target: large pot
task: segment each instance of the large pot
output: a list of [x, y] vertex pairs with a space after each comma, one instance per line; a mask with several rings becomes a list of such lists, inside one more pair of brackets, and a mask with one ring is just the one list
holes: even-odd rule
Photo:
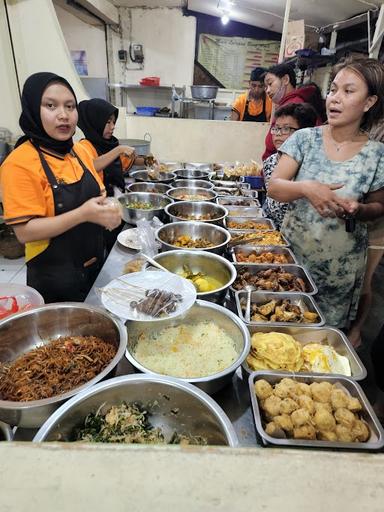
[[208, 100], [215, 99], [217, 95], [219, 87], [218, 86], [204, 85], [194, 85], [192, 86], [191, 87], [191, 94], [193, 99], [204, 100]]
[[126, 145], [135, 148], [135, 151], [137, 155], [142, 155], [146, 156], [150, 154], [150, 152], [151, 138], [149, 134], [145, 134], [143, 139], [119, 139], [120, 146], [121, 145]]
[[124, 353], [127, 341], [127, 334], [121, 323], [104, 310], [81, 303], [66, 302], [47, 305], [28, 311], [10, 316], [0, 322], [0, 363], [12, 361], [24, 353], [34, 348], [60, 336], [96, 336], [109, 341], [116, 346], [117, 351], [114, 357], [101, 373], [86, 383], [65, 393], [44, 399], [26, 402], [0, 400], [0, 420], [12, 425], [27, 428], [36, 428], [41, 426], [44, 422], [58, 407], [72, 396], [111, 375]]
[[117, 405], [124, 401], [128, 403], [139, 402], [149, 411], [151, 423], [161, 428], [167, 441], [174, 432], [205, 436], [210, 445], [221, 445], [236, 446], [238, 442], [233, 426], [224, 412], [210, 397], [196, 387], [184, 382], [167, 377], [152, 375], [129, 375], [111, 379], [86, 390], [69, 401], [53, 414], [42, 427], [34, 438], [34, 442], [62, 440], [60, 441], [70, 441], [76, 428], [81, 426], [85, 418], [89, 413], [97, 411], [102, 404], [111, 405]]

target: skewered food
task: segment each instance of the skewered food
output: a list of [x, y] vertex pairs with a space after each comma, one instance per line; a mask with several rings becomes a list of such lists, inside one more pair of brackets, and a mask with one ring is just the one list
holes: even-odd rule
[[251, 287], [257, 290], [266, 290], [276, 292], [308, 292], [307, 287], [303, 279], [289, 272], [285, 271], [283, 267], [278, 267], [265, 270], [261, 270], [255, 273], [251, 273], [247, 268], [240, 268], [238, 271], [238, 275], [233, 285], [235, 290], [241, 290], [247, 287]]
[[0, 396], [2, 400], [21, 401], [21, 402], [44, 399], [63, 394], [89, 381], [98, 375], [108, 364], [116, 354], [116, 347], [100, 338], [92, 336], [65, 336], [49, 342], [45, 345], [36, 348], [22, 355], [10, 364], [0, 366]]
[[121, 443], [150, 444], [170, 444], [193, 445], [207, 445], [207, 440], [201, 436], [193, 436], [188, 433], [180, 433], [174, 432], [169, 442], [166, 442], [164, 435], [161, 428], [152, 426], [149, 419], [149, 413], [138, 403], [127, 404], [123, 403], [120, 405], [111, 407], [105, 412], [101, 414], [102, 405], [97, 412], [88, 414], [84, 421], [84, 426], [78, 430], [75, 437], [77, 441], [88, 442]]
[[264, 264], [268, 263], [273, 264], [288, 264], [289, 262], [288, 258], [286, 254], [281, 254], [268, 251], [259, 253], [257, 252], [245, 253], [241, 251], [236, 253], [236, 261], [242, 263], [253, 263]]
[[[254, 322], [277, 322], [300, 323], [316, 323], [319, 319], [319, 315], [315, 312], [307, 311], [303, 309], [298, 305], [292, 303], [290, 299], [276, 299], [260, 305], [253, 303], [251, 306], [250, 319]], [[241, 299], [241, 305], [244, 311], [247, 305], [246, 299]]]
[[271, 230], [271, 226], [266, 223], [263, 223], [252, 220], [248, 220], [243, 222], [238, 221], [234, 221], [230, 220], [232, 221], [228, 221], [227, 226], [229, 229], [248, 230], [259, 230], [257, 231]]
[[154, 289], [152, 290], [146, 290], [145, 297], [137, 301], [131, 301], [130, 306], [139, 312], [153, 317], [157, 317], [167, 315], [175, 311], [179, 302], [182, 302], [182, 297], [180, 294], [176, 294], [164, 290]]
[[[300, 394], [299, 383], [289, 378], [284, 378], [273, 386], [264, 379], [257, 379], [254, 385], [255, 393], [263, 416], [265, 432], [272, 437], [330, 441], [353, 442], [367, 442], [371, 434], [368, 426], [359, 415], [345, 408], [338, 408], [334, 410], [329, 400], [333, 393], [337, 392], [338, 396], [344, 395], [346, 404], [351, 399], [358, 402], [361, 410], [362, 406], [358, 399], [349, 395], [347, 391], [337, 383], [332, 385], [328, 382], [315, 382], [308, 386], [311, 392], [311, 396]], [[281, 398], [283, 389], [285, 394], [291, 393], [291, 398]], [[265, 399], [265, 392], [268, 388], [269, 397]]]

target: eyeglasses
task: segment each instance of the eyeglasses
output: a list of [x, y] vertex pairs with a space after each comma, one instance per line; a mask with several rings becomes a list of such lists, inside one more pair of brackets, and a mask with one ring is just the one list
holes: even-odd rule
[[281, 127], [273, 126], [270, 130], [273, 135], [283, 134], [281, 135], [287, 135], [297, 130], [299, 128], [297, 128], [286, 126]]

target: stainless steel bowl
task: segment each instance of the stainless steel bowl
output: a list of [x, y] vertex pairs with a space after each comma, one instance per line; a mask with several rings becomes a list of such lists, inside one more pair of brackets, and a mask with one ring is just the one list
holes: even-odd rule
[[117, 349], [116, 355], [100, 374], [85, 384], [63, 394], [45, 399], [26, 402], [19, 402], [0, 400], [0, 420], [14, 426], [29, 428], [37, 428], [64, 402], [74, 395], [107, 377], [114, 370], [124, 353], [127, 341], [127, 335], [123, 326], [103, 309], [79, 303], [72, 303], [68, 302], [45, 305], [38, 308], [9, 317], [0, 322], [0, 362], [10, 362], [26, 352], [61, 336], [97, 336], [115, 345]]
[[126, 189], [130, 192], [142, 192], [162, 194], [166, 194], [166, 192], [172, 188], [170, 185], [164, 183], [146, 182], [131, 183]]
[[205, 393], [194, 386], [176, 379], [162, 376], [148, 375], [130, 375], [115, 378], [99, 384], [79, 394], [61, 407], [48, 419], [35, 436], [33, 442], [52, 441], [69, 441], [73, 440], [74, 431], [83, 424], [85, 417], [90, 413], [95, 412], [102, 406], [107, 407], [125, 402], [140, 402], [150, 414], [150, 421], [152, 425], [161, 428], [167, 442], [175, 431], [181, 434], [188, 433], [205, 437], [210, 445], [220, 445], [237, 446], [238, 440], [232, 424], [222, 409]]
[[[169, 197], [176, 201], [214, 201], [217, 195], [214, 191], [199, 187], [182, 187], [178, 188], [173, 188], [167, 192], [168, 197]], [[193, 196], [198, 196], [199, 198], [194, 199]]]
[[183, 250], [178, 249], [157, 254], [154, 258], [157, 262], [173, 273], [180, 274], [183, 272], [183, 266], [186, 264], [193, 273], [201, 272], [214, 278], [225, 284], [216, 290], [208, 292], [197, 292], [197, 298], [219, 303], [224, 301], [227, 291], [236, 278], [236, 269], [230, 262], [223, 257], [213, 253], [203, 251]]
[[154, 178], [152, 172], [145, 170], [140, 170], [131, 173], [131, 177], [140, 182], [153, 182], [166, 183], [170, 183], [176, 178], [176, 174], [172, 172], [164, 172], [160, 173], [158, 178]]
[[174, 171], [178, 179], [193, 179], [208, 180], [209, 176], [209, 171], [195, 168], [191, 169], [177, 169]]
[[[175, 250], [179, 249], [196, 251], [197, 250], [218, 254], [223, 254], [228, 246], [228, 243], [231, 237], [228, 231], [222, 227], [206, 223], [193, 221], [185, 222], [180, 221], [168, 224], [161, 227], [155, 233], [156, 238], [161, 244], [161, 249], [164, 251]], [[211, 247], [203, 248], [204, 247], [194, 248], [185, 248], [175, 245], [172, 242], [177, 238], [184, 235], [188, 236], [194, 240], [201, 238], [208, 240], [213, 244]]]
[[[152, 220], [155, 216], [165, 223], [168, 219], [164, 209], [165, 207], [173, 202], [173, 200], [165, 195], [146, 192], [130, 192], [120, 196], [118, 199], [122, 207], [122, 215], [125, 222], [136, 225], [138, 220], [144, 219], [148, 220]], [[130, 208], [126, 205], [135, 201], [144, 202], [148, 202], [153, 205], [153, 209], [142, 209]]]
[[215, 99], [217, 95], [219, 88], [218, 86], [206, 85], [193, 85], [189, 88], [191, 88], [191, 94], [193, 99], [204, 100]]
[[218, 391], [231, 381], [233, 374], [245, 359], [250, 349], [250, 338], [249, 333], [243, 322], [233, 313], [221, 306], [204, 301], [198, 300], [192, 308], [181, 318], [166, 320], [162, 322], [131, 322], [127, 323], [128, 336], [128, 342], [126, 356], [133, 366], [142, 372], [146, 373], [155, 374], [151, 370], [145, 367], [134, 358], [134, 350], [137, 344], [139, 337], [148, 334], [156, 333], [169, 326], [177, 326], [181, 324], [195, 324], [202, 321], [212, 321], [221, 327], [234, 341], [238, 357], [231, 366], [219, 373], [204, 377], [184, 379], [176, 379], [181, 381], [188, 382], [195, 385], [206, 392], [212, 394]]
[[178, 179], [173, 182], [172, 187], [175, 188], [196, 187], [204, 188], [210, 190], [214, 189], [213, 188], [213, 184], [208, 181], [195, 179]]
[[13, 433], [11, 427], [7, 424], [3, 422], [0, 421], [0, 441], [11, 441], [13, 438]]
[[[195, 220], [195, 221], [222, 225], [224, 220], [228, 214], [228, 210], [224, 207], [211, 202], [199, 201], [179, 201], [169, 205], [165, 209], [165, 211], [169, 217], [173, 222]], [[211, 218], [207, 220], [200, 219], [200, 217], [208, 214]], [[193, 217], [191, 219], [185, 218], [189, 216]]]

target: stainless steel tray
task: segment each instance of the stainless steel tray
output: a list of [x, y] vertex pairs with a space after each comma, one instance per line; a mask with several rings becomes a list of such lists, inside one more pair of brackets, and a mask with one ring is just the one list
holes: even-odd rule
[[[253, 234], [257, 233], [257, 231], [241, 230], [234, 230], [230, 229], [228, 230], [232, 236], [238, 236], [244, 234]], [[280, 233], [283, 244], [277, 245], [274, 246], [278, 247], [287, 247], [291, 244], [289, 242], [282, 233]], [[245, 245], [256, 246], [262, 246], [264, 245], [259, 243], [261, 242], [256, 240], [254, 243], [250, 241], [245, 242], [247, 243], [241, 244], [241, 246]], [[267, 245], [271, 247], [271, 244]]]
[[236, 205], [241, 206], [244, 201], [246, 201], [249, 206], [255, 207], [260, 207], [260, 203], [256, 195], [248, 197], [249, 196], [235, 196], [231, 195], [233, 196], [218, 197], [216, 200], [217, 203], [225, 206], [230, 205]]
[[342, 449], [349, 450], [361, 450], [368, 451], [381, 449], [384, 445], [384, 431], [369, 402], [359, 384], [350, 378], [338, 375], [324, 375], [304, 373], [302, 374], [291, 374], [290, 376], [299, 382], [311, 384], [313, 382], [329, 382], [332, 384], [339, 383], [349, 392], [351, 396], [359, 399], [363, 407], [360, 417], [369, 425], [371, 433], [371, 438], [365, 443], [359, 442], [349, 443], [312, 440], [286, 439], [270, 437], [264, 430], [262, 415], [254, 389], [254, 384], [257, 380], [264, 379], [272, 385], [278, 382], [283, 378], [288, 376], [283, 372], [277, 372], [259, 371], [252, 373], [249, 377], [249, 384], [252, 406], [256, 428], [265, 446], [272, 445], [277, 446]]
[[[282, 293], [265, 292], [253, 291], [249, 292], [245, 291], [239, 291], [235, 293], [235, 298], [238, 314], [239, 317], [246, 323], [251, 325], [273, 327], [288, 326], [299, 326], [318, 327], [325, 324], [325, 320], [321, 312], [312, 297], [306, 294]], [[319, 317], [318, 322], [308, 324], [296, 322], [259, 322], [251, 320], [251, 305], [254, 304], [261, 305], [273, 300], [282, 300], [285, 299], [289, 299], [292, 304], [299, 306], [302, 311], [316, 312]], [[242, 307], [242, 300], [246, 306], [244, 311]]]
[[247, 255], [254, 254], [261, 254], [266, 252], [270, 252], [278, 254], [282, 254], [286, 255], [288, 259], [288, 263], [279, 265], [296, 264], [298, 263], [293, 253], [289, 248], [282, 246], [254, 246], [245, 244], [237, 246], [231, 248], [231, 253], [234, 263], [244, 264], [251, 265], [259, 264], [261, 263], [242, 262], [238, 262], [237, 255], [241, 252]]
[[[360, 381], [365, 379], [367, 375], [367, 371], [365, 367], [347, 338], [341, 331], [335, 328], [327, 326], [317, 327], [306, 325], [283, 327], [276, 327], [268, 325], [248, 325], [251, 336], [257, 332], [267, 333], [270, 332], [278, 332], [291, 335], [303, 346], [311, 342], [321, 343], [326, 339], [330, 346], [336, 350], [338, 354], [347, 357], [350, 363], [351, 373], [351, 378], [356, 381]], [[253, 372], [245, 359], [242, 365], [242, 373], [246, 376]], [[287, 372], [279, 371], [286, 376]], [[301, 371], [298, 375], [302, 375]]]
[[260, 218], [264, 216], [262, 208], [254, 207], [248, 207], [232, 205], [227, 205], [227, 208], [229, 212], [228, 215], [235, 217], [256, 218]]
[[[250, 219], [249, 217], [237, 216], [230, 216], [228, 215], [225, 220], [225, 226], [228, 230], [228, 223], [231, 221], [242, 223], [243, 222], [247, 222], [251, 220], [260, 224], [267, 226], [266, 230], [270, 231], [277, 230], [272, 220], [268, 219], [264, 217], [258, 218], [254, 218]], [[229, 228], [235, 232], [250, 232], [261, 231], [256, 229], [249, 229], [247, 230], [243, 228]]]
[[241, 181], [224, 180], [212, 179], [210, 180], [214, 187], [220, 187], [232, 189], [243, 189], [248, 190], [251, 188], [249, 183], [239, 182]]
[[[284, 271], [288, 272], [302, 279], [306, 285], [306, 292], [295, 292], [291, 291], [277, 292], [273, 292], [277, 295], [289, 293], [295, 295], [301, 294], [312, 295], [316, 294], [318, 290], [310, 275], [304, 267], [299, 265], [283, 265]], [[237, 273], [240, 268], [246, 268], [251, 274], [255, 274], [262, 270], [267, 270], [271, 268], [277, 269], [282, 265], [274, 264], [244, 264], [234, 263]], [[250, 286], [246, 290], [257, 291], [267, 291], [271, 292], [271, 290], [260, 290]], [[230, 289], [234, 294], [238, 291], [240, 291], [231, 286]]]

